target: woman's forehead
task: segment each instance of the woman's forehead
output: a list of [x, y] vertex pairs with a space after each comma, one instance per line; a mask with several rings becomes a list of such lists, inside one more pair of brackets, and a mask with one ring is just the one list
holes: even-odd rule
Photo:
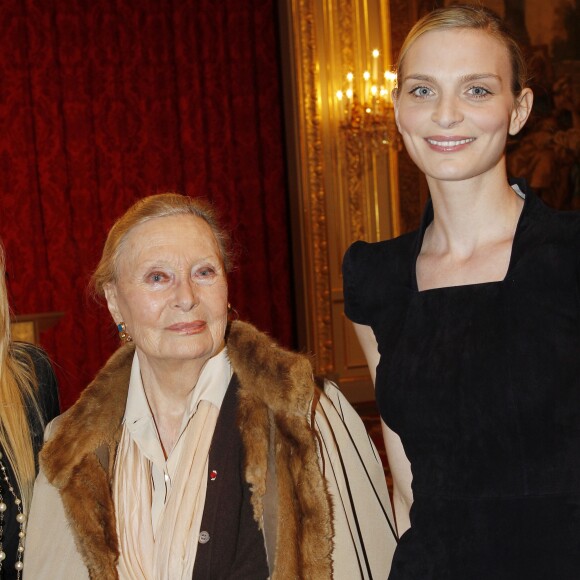
[[510, 61], [508, 49], [503, 42], [487, 31], [464, 28], [435, 30], [426, 32], [417, 38], [409, 47], [404, 59], [404, 76], [447, 69], [451, 68], [471, 71], [478, 70], [493, 73], [501, 72], [511, 74]]
[[154, 257], [162, 258], [165, 253], [168, 259], [177, 256], [215, 255], [219, 257], [219, 248], [211, 228], [204, 219], [193, 215], [177, 215], [151, 219], [136, 226], [130, 230], [119, 249], [118, 255], [120, 263], [127, 259], [136, 260], [141, 260]]

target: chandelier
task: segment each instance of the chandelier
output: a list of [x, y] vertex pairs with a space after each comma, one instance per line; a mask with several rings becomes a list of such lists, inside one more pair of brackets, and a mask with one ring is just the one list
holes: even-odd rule
[[376, 48], [372, 53], [372, 71], [365, 70], [359, 79], [353, 72], [347, 72], [343, 89], [337, 91], [336, 96], [338, 104], [340, 127], [349, 145], [353, 145], [362, 148], [369, 148], [375, 153], [386, 151], [390, 148], [401, 149], [401, 142], [396, 126], [392, 98], [392, 91], [396, 84], [396, 74], [390, 71], [379, 72], [380, 51]]

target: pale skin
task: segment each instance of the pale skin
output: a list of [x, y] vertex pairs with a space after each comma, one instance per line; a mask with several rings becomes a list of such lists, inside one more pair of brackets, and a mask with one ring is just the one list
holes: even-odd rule
[[[514, 96], [511, 90], [512, 71], [508, 52], [503, 43], [486, 32], [466, 29], [427, 31], [414, 42], [405, 56], [402, 81], [394, 100], [397, 124], [411, 158], [426, 175], [434, 210], [434, 220], [427, 229], [416, 265], [418, 290], [501, 281], [508, 269], [515, 230], [524, 202], [508, 184], [505, 160], [505, 145], [508, 133], [515, 136], [523, 127], [531, 111], [533, 97], [529, 88]], [[393, 477], [393, 496], [398, 532], [401, 536], [410, 526], [409, 511], [413, 502], [411, 466], [400, 438], [383, 423], [383, 431], [389, 463]], [[369, 326], [355, 324], [355, 330], [366, 357], [374, 383], [376, 368], [380, 358], [374, 333]]]
[[187, 403], [205, 363], [224, 348], [224, 339], [227, 322], [227, 279], [218, 245], [210, 228], [204, 220], [192, 215], [180, 215], [153, 219], [137, 226], [128, 233], [118, 258], [116, 280], [106, 285], [105, 293], [109, 310], [115, 322], [125, 321], [127, 332], [132, 336], [139, 360], [143, 385], [166, 459], [176, 444]]

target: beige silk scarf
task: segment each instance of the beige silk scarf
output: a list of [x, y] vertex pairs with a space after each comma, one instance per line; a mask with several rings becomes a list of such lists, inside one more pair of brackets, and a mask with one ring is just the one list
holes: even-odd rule
[[124, 580], [190, 580], [193, 572], [206, 493], [209, 451], [220, 409], [207, 401], [201, 400], [183, 435], [184, 439], [174, 479], [154, 534], [151, 515], [152, 493], [151, 463], [140, 451], [124, 424], [116, 460], [113, 487], [113, 491], [120, 551], [118, 570], [120, 578]]

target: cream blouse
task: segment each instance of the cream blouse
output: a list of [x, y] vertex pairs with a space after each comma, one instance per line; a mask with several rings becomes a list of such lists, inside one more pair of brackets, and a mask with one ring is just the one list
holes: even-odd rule
[[[227, 356], [227, 348], [224, 348], [220, 353], [208, 360], [199, 377], [197, 384], [192, 390], [189, 402], [185, 410], [177, 442], [166, 460], [151, 410], [148, 403], [141, 378], [140, 362], [136, 353], [133, 359], [124, 420], [124, 426], [141, 452], [151, 463], [152, 495], [151, 507], [152, 527], [155, 536], [160, 514], [169, 494], [183, 446], [185, 432], [188, 427], [200, 401], [205, 400], [220, 409], [232, 376], [232, 369]], [[210, 440], [214, 434], [209, 434]]]

